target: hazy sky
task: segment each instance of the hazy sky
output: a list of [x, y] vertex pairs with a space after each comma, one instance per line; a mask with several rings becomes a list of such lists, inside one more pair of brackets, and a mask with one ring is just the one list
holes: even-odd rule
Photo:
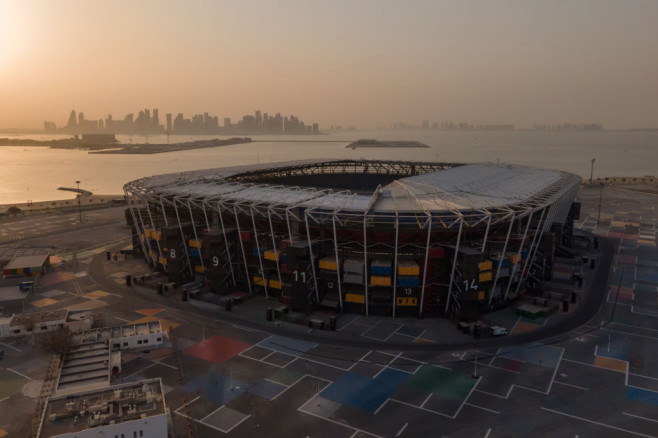
[[371, 128], [397, 121], [420, 124], [422, 120], [482, 123], [512, 123], [522, 128], [536, 123], [593, 122], [612, 128], [658, 127], [658, 0], [438, 1], [330, 0], [228, 1], [210, 0], [178, 1], [0, 0], [0, 127], [41, 127], [44, 119], [65, 125], [70, 110], [84, 111], [87, 119], [105, 118], [109, 112], [117, 119], [143, 108], [159, 108], [161, 114], [183, 112], [188, 116], [205, 111], [234, 120], [257, 109], [271, 113], [295, 114], [307, 122], [318, 122], [325, 130], [330, 124]]

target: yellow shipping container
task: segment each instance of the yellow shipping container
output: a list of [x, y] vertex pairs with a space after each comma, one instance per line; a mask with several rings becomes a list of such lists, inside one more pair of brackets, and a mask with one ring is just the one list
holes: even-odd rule
[[345, 297], [345, 301], [351, 303], [355, 303], [364, 304], [365, 302], [365, 296], [360, 294], [353, 294], [347, 293]]
[[335, 258], [327, 257], [320, 260], [319, 261], [319, 267], [320, 269], [336, 271], [337, 270], [337, 266]]
[[488, 271], [492, 270], [493, 265], [492, 262], [493, 261], [488, 260], [481, 262], [478, 266], [480, 271]]
[[270, 288], [271, 287], [277, 289], [281, 289], [281, 283], [277, 280], [271, 279], [268, 284]]
[[391, 286], [391, 277], [381, 276], [371, 276], [370, 280], [370, 284], [373, 286]]
[[416, 306], [418, 305], [418, 301], [417, 297], [396, 297], [396, 302], [397, 306]]
[[200, 273], [200, 274], [204, 273], [204, 268], [201, 266], [197, 266], [199, 265], [195, 266], [195, 272]]
[[264, 281], [262, 277], [254, 276], [253, 279], [254, 284], [257, 285], [264, 286]]
[[405, 276], [416, 276], [420, 275], [420, 269], [418, 265], [414, 262], [405, 262], [401, 261], [398, 265], [398, 275]]
[[275, 261], [279, 261], [280, 257], [280, 252], [276, 252], [273, 250], [266, 250], [264, 254], [264, 258], [267, 260]]
[[162, 236], [162, 232], [160, 231], [156, 231], [155, 234], [155, 239], [159, 241], [161, 240]]
[[161, 264], [166, 266], [167, 262], [167, 259], [160, 256], [158, 258], [158, 262]]
[[191, 239], [193, 240], [189, 240], [189, 247], [192, 248], [201, 248], [202, 246], [202, 242], [203, 241]]
[[517, 253], [511, 254], [513, 253], [508, 253], [507, 255], [509, 258], [511, 264], [516, 264], [520, 262], [522, 258], [521, 254], [515, 254]]
[[484, 300], [486, 295], [485, 291], [479, 291], [478, 294], [478, 300]]
[[490, 271], [488, 272], [480, 273], [479, 276], [479, 281], [480, 283], [490, 281], [492, 280], [492, 272]]

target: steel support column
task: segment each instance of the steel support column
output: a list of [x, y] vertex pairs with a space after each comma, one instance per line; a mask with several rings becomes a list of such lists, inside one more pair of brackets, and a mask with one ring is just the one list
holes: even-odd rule
[[[534, 256], [534, 251], [536, 243], [538, 243], [538, 238], [541, 234], [540, 230], [543, 225], [543, 221], [548, 207], [544, 207], [536, 228], [531, 244], [529, 248], [528, 254], [524, 263], [523, 269], [521, 275], [526, 272], [526, 280], [528, 275], [529, 270], [528, 265], [531, 263]], [[519, 289], [521, 284], [520, 280], [515, 291], [515, 295], [518, 295]]]
[[313, 249], [311, 244], [311, 240], [309, 224], [308, 219], [308, 214], [305, 210], [304, 214], [305, 216], [305, 222], [307, 235], [309, 254], [311, 265], [312, 273], [314, 282], [316, 299], [316, 303], [318, 304], [320, 303], [318, 286], [315, 268], [314, 265], [314, 260]]
[[419, 308], [419, 318], [422, 317], [423, 308], [426, 283], [428, 262], [430, 243], [431, 232], [432, 226], [432, 216], [428, 213], [428, 228], [426, 245], [425, 260], [423, 272], [423, 279], [421, 293], [421, 300]]
[[253, 292], [249, 275], [247, 260], [243, 242], [242, 240], [240, 224], [239, 219], [239, 215], [238, 215], [236, 206], [234, 203], [233, 207], [236, 223], [238, 234], [238, 240], [239, 240], [244, 263], [246, 276], [249, 290], [250, 294], [253, 294]]
[[342, 292], [340, 273], [340, 267], [338, 251], [337, 233], [336, 230], [335, 215], [332, 215], [332, 224], [334, 241], [334, 245], [336, 265], [337, 283], [339, 296], [339, 300], [341, 311], [343, 310]]
[[515, 216], [514, 212], [511, 219], [503, 249], [500, 255], [500, 258], [498, 262], [498, 267], [496, 273], [496, 277], [492, 286], [488, 304], [490, 306], [495, 292], [495, 288], [497, 283], [500, 272], [502, 266], [502, 262], [505, 256], [505, 253], [509, 239], [513, 227]]
[[399, 218], [397, 208], [396, 210], [395, 233], [395, 240], [394, 255], [393, 268], [394, 272], [393, 275], [393, 289], [392, 318], [395, 319], [396, 313], [396, 309], [397, 285], [397, 277], [398, 255], [399, 231]]
[[[192, 210], [189, 198], [187, 201], [189, 213], [190, 213], [190, 217], [193, 229], [194, 236], [196, 241], [197, 245], [202, 245], [199, 241], [195, 223], [194, 224], [194, 219]], [[202, 250], [201, 246], [196, 247], [199, 251], [201, 266], [205, 274], [205, 268], [203, 260], [203, 258], [201, 250]]]
[[[223, 238], [227, 254], [229, 261], [229, 268], [231, 276], [233, 282], [233, 286], [237, 286], [237, 284], [233, 268], [233, 263], [232, 256], [229, 245], [227, 240], [226, 231], [221, 210], [221, 203], [222, 202], [218, 201], [217, 207], [222, 233]], [[241, 241], [239, 234], [238, 235], [238, 240]], [[251, 288], [249, 285], [249, 289], [251, 293]]]
[[452, 267], [451, 271], [449, 287], [446, 302], [445, 313], [447, 314], [449, 307], [450, 300], [452, 295], [452, 290], [454, 282], [454, 274], [456, 269], [457, 261], [459, 253], [459, 247], [461, 239], [462, 231], [464, 222], [463, 217], [461, 217], [456, 246], [455, 249], [455, 253], [453, 259]]
[[269, 206], [267, 210], [268, 214], [268, 218], [271, 234], [274, 252], [275, 254], [275, 264], [277, 272], [277, 275], [281, 292], [283, 295], [283, 286], [282, 279], [279, 266], [280, 261], [279, 256], [277, 245], [274, 233], [270, 210]]
[[[520, 255], [522, 251], [524, 241], [527, 235], [533, 216], [534, 212], [532, 210], [528, 219], [528, 223], [525, 228], [523, 236], [521, 240], [517, 254], [517, 260]], [[517, 264], [515, 264], [513, 269], [511, 267], [510, 278], [505, 292], [504, 299], [506, 300], [508, 296], [509, 290], [511, 286], [512, 281]], [[521, 270], [519, 277], [519, 284], [521, 280], [522, 271]]]
[[252, 206], [250, 206], [250, 212], [251, 218], [254, 234], [254, 238], [256, 245], [260, 269], [260, 272], [263, 283], [266, 298], [269, 298], [268, 288], [267, 284], [269, 280], [266, 278], [262, 259], [262, 255], [260, 251], [260, 246], [259, 246], [257, 230], [256, 226], [255, 221], [254, 211]]

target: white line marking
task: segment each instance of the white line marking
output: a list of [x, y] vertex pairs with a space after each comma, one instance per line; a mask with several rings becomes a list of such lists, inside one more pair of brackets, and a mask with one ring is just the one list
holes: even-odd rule
[[[360, 433], [364, 434], [378, 438], [383, 438], [382, 436], [360, 429], [354, 427], [329, 418], [323, 417], [315, 413], [304, 410], [304, 407], [312, 401], [316, 400], [317, 394], [313, 394], [311, 398], [310, 398], [301, 406], [296, 410], [298, 411], [335, 424], [342, 426]], [[334, 383], [324, 379], [313, 376], [307, 376], [330, 383], [328, 386]]]
[[658, 381], [658, 378], [651, 377], [638, 374], [631, 373], [627, 373], [632, 376], [639, 377], [647, 379], [655, 380]]
[[157, 363], [154, 361], [149, 365], [125, 377], [130, 377], [139, 373], [147, 369], [156, 365]]
[[560, 415], [584, 421], [589, 423], [594, 424], [612, 429], [639, 436], [649, 438], [657, 438], [654, 436], [640, 433], [610, 425], [592, 420], [580, 417], [562, 412], [544, 407], [542, 405], [541, 409], [547, 411]]
[[341, 331], [348, 326], [353, 323], [358, 319], [360, 318], [356, 317], [343, 326], [337, 329], [337, 331]]
[[382, 372], [389, 367], [389, 365], [399, 357], [403, 354], [401, 353], [399, 353], [394, 357], [381, 369], [373, 376], [373, 380], [375, 378]]
[[129, 323], [133, 322], [131, 321], [130, 320], [118, 317], [115, 316], [114, 318], [120, 321], [128, 323]]
[[3, 345], [7, 347], [19, 352], [22, 352], [22, 350], [18, 348], [8, 344], [1, 342], [0, 341], [0, 345]]
[[189, 406], [196, 401], [201, 398], [201, 396], [197, 396], [197, 397], [186, 403], [182, 405], [177, 409], [173, 412], [178, 413], [179, 410], [185, 407]]
[[393, 402], [412, 407], [413, 408], [418, 409], [444, 417], [452, 419], [454, 419], [454, 416], [452, 416], [445, 414], [441, 412], [431, 410], [426, 408], [422, 408], [416, 405], [415, 405], [395, 399], [389, 398], [390, 401]]
[[560, 355], [555, 367], [554, 373], [553, 374], [550, 383], [546, 392], [548, 394], [550, 393], [554, 381], [562, 359], [564, 353], [564, 349], [561, 349]]
[[434, 393], [430, 393], [419, 407], [422, 408], [424, 408], [425, 405], [429, 400], [433, 394]]
[[484, 437], [484, 438], [488, 438], [491, 432], [492, 428], [489, 428], [486, 433]]
[[[250, 415], [246, 415], [248, 416], [243, 417], [243, 419], [238, 422], [231, 427], [227, 430], [222, 430], [223, 432], [227, 434], [231, 432], [231, 431], [252, 416]], [[206, 423], [202, 423], [209, 426], [211, 426], [210, 425]]]
[[6, 397], [2, 399], [0, 399], [0, 403], [10, 398], [8, 397], [10, 396]]
[[566, 386], [572, 387], [578, 389], [585, 390], [583, 391], [587, 391], [590, 389], [583, 387], [579, 386], [555, 380], [554, 383], [555, 383]]
[[466, 403], [475, 389], [478, 385], [482, 378], [481, 376], [480, 376], [470, 391], [452, 418], [456, 418], [459, 414], [463, 407]]
[[25, 378], [32, 381], [33, 379], [28, 376], [21, 373], [10, 368], [6, 368], [7, 370], [12, 372]]
[[487, 408], [477, 405], [470, 403], [465, 403], [465, 405], [469, 406], [483, 410], [496, 414], [500, 414], [500, 412]]
[[406, 422], [399, 430], [395, 436], [397, 437], [401, 435], [404, 431], [408, 425], [410, 423]]
[[373, 351], [368, 351], [359, 359], [352, 364], [347, 370], [348, 371], [350, 370], [359, 363], [369, 363], [363, 360]]
[[179, 368], [172, 365], [167, 364], [156, 360], [150, 359], [151, 361], [156, 363], [170, 368], [173, 369], [177, 370]]
[[424, 329], [414, 340], [415, 343], [420, 337], [421, 339], [422, 334], [423, 336], [424, 334], [427, 330], [428, 329]]
[[658, 420], [648, 418], [632, 414], [624, 412], [621, 413], [624, 415], [625, 415], [636, 418], [658, 423]]

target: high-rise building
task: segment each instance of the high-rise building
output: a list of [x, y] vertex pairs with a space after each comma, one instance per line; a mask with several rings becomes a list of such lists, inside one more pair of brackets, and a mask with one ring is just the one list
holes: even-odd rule
[[171, 133], [172, 131], [172, 115], [171, 113], [167, 113], [166, 116], [166, 131], [167, 133]]
[[77, 124], [77, 118], [75, 110], [72, 110], [69, 117], [67, 125], [67, 128], [75, 128]]
[[83, 124], [85, 120], [83, 112], [79, 112], [78, 115], [78, 124], [81, 125]]

